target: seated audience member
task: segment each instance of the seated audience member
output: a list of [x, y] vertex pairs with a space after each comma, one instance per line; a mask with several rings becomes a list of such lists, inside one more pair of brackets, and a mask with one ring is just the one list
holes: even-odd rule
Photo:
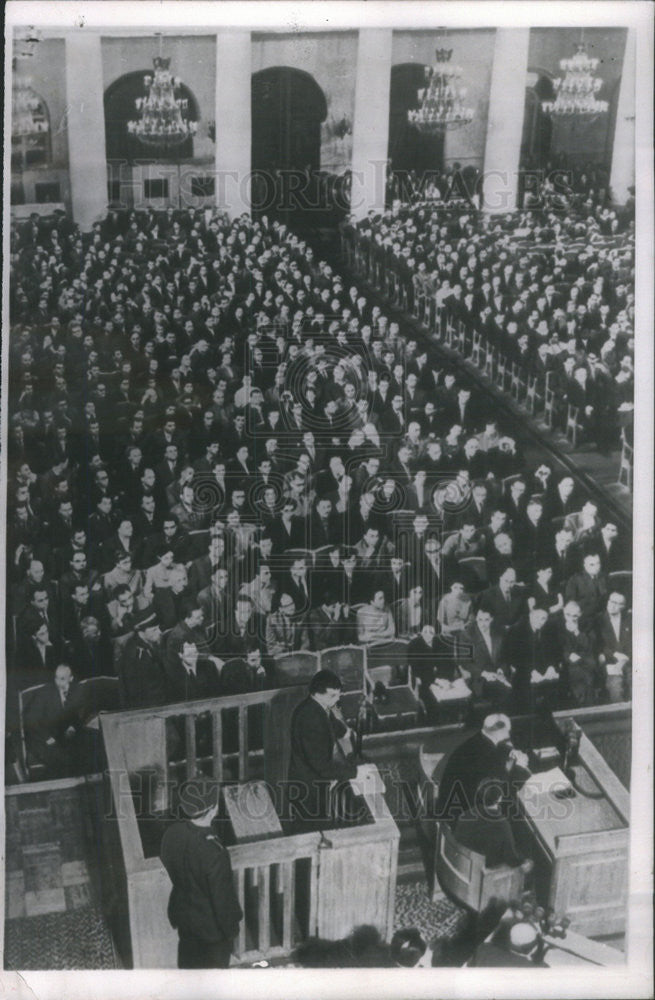
[[311, 610], [305, 617], [305, 625], [311, 650], [318, 651], [335, 646], [348, 644], [353, 638], [353, 627], [344, 605], [338, 600], [334, 592], [327, 591], [320, 606]]
[[515, 672], [513, 680], [517, 706], [521, 710], [528, 712], [534, 710], [537, 702], [543, 704], [545, 699], [548, 707], [555, 707], [559, 690], [560, 670], [560, 651], [555, 632], [547, 612], [543, 608], [534, 607], [517, 625], [510, 635], [507, 648], [507, 658]]
[[580, 609], [580, 624], [582, 628], [586, 628], [593, 624], [596, 618], [600, 614], [607, 599], [608, 589], [607, 577], [601, 571], [601, 560], [599, 554], [589, 554], [584, 557], [582, 572], [574, 574], [567, 583], [564, 594], [566, 600], [576, 602]]
[[476, 791], [473, 806], [461, 815], [456, 821], [453, 832], [455, 838], [459, 843], [473, 851], [484, 856], [486, 867], [493, 868], [504, 865], [511, 867], [523, 866], [527, 873], [533, 866], [531, 861], [525, 861], [517, 847], [510, 823], [503, 814], [502, 805], [508, 794], [507, 782], [503, 783], [494, 777], [482, 779]]
[[365, 645], [394, 638], [396, 629], [392, 612], [386, 603], [386, 596], [383, 590], [376, 590], [372, 593], [370, 603], [362, 606], [357, 612], [357, 637], [359, 642]]
[[632, 635], [630, 616], [626, 608], [626, 598], [618, 592], [610, 591], [605, 610], [598, 618], [596, 629], [599, 653], [599, 665], [604, 674], [604, 687], [610, 702], [622, 701], [630, 697], [631, 683]]
[[561, 612], [555, 616], [563, 675], [563, 682], [566, 693], [567, 702], [575, 706], [590, 705], [595, 703], [598, 680], [597, 663], [592, 636], [581, 629], [581, 608], [575, 601], [567, 601]]
[[221, 688], [220, 676], [223, 665], [222, 661], [214, 656], [201, 654], [196, 643], [184, 641], [181, 646], [177, 646], [164, 660], [167, 688], [167, 700], [174, 703], [198, 700], [215, 697], [222, 693]]
[[51, 680], [34, 694], [24, 722], [28, 752], [36, 760], [44, 765], [47, 778], [61, 778], [84, 772], [89, 762], [89, 741], [82, 728], [88, 718], [82, 690], [74, 678], [70, 665], [58, 664]]
[[461, 671], [473, 694], [474, 699], [489, 698], [497, 707], [509, 704], [512, 694], [512, 675], [505, 658], [506, 644], [504, 630], [497, 627], [490, 612], [480, 608], [477, 612], [473, 621], [459, 633], [458, 648], [461, 652], [458, 658]]
[[407, 638], [420, 632], [425, 618], [425, 610], [423, 606], [423, 588], [416, 583], [411, 588], [407, 597], [397, 602], [393, 610], [398, 636], [402, 638]]
[[450, 591], [441, 598], [437, 612], [437, 619], [441, 627], [442, 635], [451, 636], [460, 632], [470, 624], [472, 617], [472, 600], [465, 591], [464, 583], [460, 580], [453, 580], [450, 585]]
[[308, 648], [309, 640], [306, 627], [296, 616], [293, 599], [287, 593], [281, 593], [278, 610], [268, 615], [266, 626], [266, 645], [269, 657]]

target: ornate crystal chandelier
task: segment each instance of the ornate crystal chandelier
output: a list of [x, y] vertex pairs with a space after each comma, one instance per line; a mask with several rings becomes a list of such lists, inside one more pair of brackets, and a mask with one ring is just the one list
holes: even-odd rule
[[41, 100], [32, 88], [32, 80], [28, 77], [15, 78], [12, 90], [12, 136], [18, 138], [48, 132], [49, 128], [47, 116]]
[[591, 117], [608, 111], [608, 101], [600, 100], [595, 96], [602, 86], [602, 79], [594, 75], [599, 63], [598, 58], [591, 58], [587, 54], [584, 42], [580, 42], [576, 47], [576, 51], [572, 58], [560, 60], [560, 67], [564, 76], [553, 81], [556, 96], [554, 101], [545, 101], [542, 106], [545, 112], [558, 117]]
[[432, 68], [426, 67], [425, 72], [427, 84], [425, 88], [418, 91], [418, 98], [421, 103], [419, 110], [408, 110], [408, 121], [422, 132], [432, 134], [470, 124], [474, 116], [474, 110], [463, 102], [468, 91], [460, 83], [462, 68], [451, 64], [452, 49], [436, 49], [436, 62]]
[[161, 34], [160, 37], [160, 54], [153, 59], [154, 74], [144, 76], [144, 83], [147, 93], [145, 97], [137, 98], [135, 102], [136, 108], [140, 113], [140, 119], [127, 121], [128, 132], [144, 143], [160, 146], [178, 145], [197, 133], [197, 122], [188, 118], [188, 101], [175, 96], [181, 85], [180, 79], [173, 76], [170, 70], [170, 58], [164, 58], [161, 53]]
[[12, 137], [19, 138], [49, 132], [48, 117], [42, 101], [32, 88], [32, 79], [19, 73], [19, 61], [33, 58], [36, 52], [36, 47], [41, 39], [41, 33], [31, 27], [17, 29], [14, 36], [13, 47], [12, 126]]

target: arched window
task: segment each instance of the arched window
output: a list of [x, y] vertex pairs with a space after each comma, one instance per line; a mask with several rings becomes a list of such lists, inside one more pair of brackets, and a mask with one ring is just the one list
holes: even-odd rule
[[51, 160], [50, 122], [48, 108], [45, 100], [30, 87], [17, 82], [14, 86], [12, 96], [12, 142], [11, 165], [13, 174], [48, 166]]
[[[175, 163], [193, 158], [193, 138], [189, 137], [181, 143], [168, 146], [158, 147], [144, 142], [128, 132], [127, 122], [138, 118], [139, 113], [136, 107], [136, 100], [145, 96], [146, 90], [143, 78], [152, 74], [152, 69], [127, 73], [112, 83], [105, 92], [104, 99], [106, 145], [106, 156], [108, 161], [125, 162], [129, 164], [157, 161]], [[197, 121], [199, 117], [198, 105], [195, 96], [182, 82], [176, 92], [176, 96], [188, 101], [188, 118]]]

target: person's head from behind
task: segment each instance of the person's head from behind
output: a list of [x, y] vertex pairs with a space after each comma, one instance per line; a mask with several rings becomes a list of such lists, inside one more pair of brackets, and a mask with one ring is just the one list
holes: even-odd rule
[[511, 927], [509, 934], [509, 942], [510, 950], [524, 956], [529, 956], [534, 950], [538, 942], [538, 932], [534, 925], [530, 923], [522, 921]]
[[401, 929], [395, 932], [390, 943], [390, 949], [392, 960], [399, 966], [407, 968], [422, 967], [432, 967], [432, 951], [417, 928], [411, 927]]
[[482, 728], [482, 733], [496, 745], [510, 740], [511, 734], [511, 722], [508, 716], [501, 713], [493, 713], [484, 718]]
[[312, 678], [309, 685], [309, 694], [323, 707], [327, 709], [333, 707], [338, 701], [341, 695], [342, 687], [342, 682], [338, 675], [332, 671], [324, 669], [318, 671]]

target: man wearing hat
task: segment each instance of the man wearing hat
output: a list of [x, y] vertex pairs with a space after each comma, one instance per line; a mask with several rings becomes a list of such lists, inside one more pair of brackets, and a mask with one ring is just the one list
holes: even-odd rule
[[180, 812], [184, 817], [168, 827], [163, 836], [161, 846], [161, 859], [173, 884], [168, 906], [168, 917], [171, 924], [178, 932], [178, 968], [228, 968], [234, 939], [243, 915], [234, 887], [229, 853], [212, 830], [212, 823], [218, 812], [219, 787], [213, 782], [196, 778], [182, 784], [179, 791]]
[[123, 654], [118, 665], [118, 673], [122, 696], [126, 708], [149, 708], [165, 704], [167, 700], [166, 681], [160, 647], [161, 632], [157, 614], [151, 609], [144, 609], [135, 616], [133, 635], [127, 640]]

